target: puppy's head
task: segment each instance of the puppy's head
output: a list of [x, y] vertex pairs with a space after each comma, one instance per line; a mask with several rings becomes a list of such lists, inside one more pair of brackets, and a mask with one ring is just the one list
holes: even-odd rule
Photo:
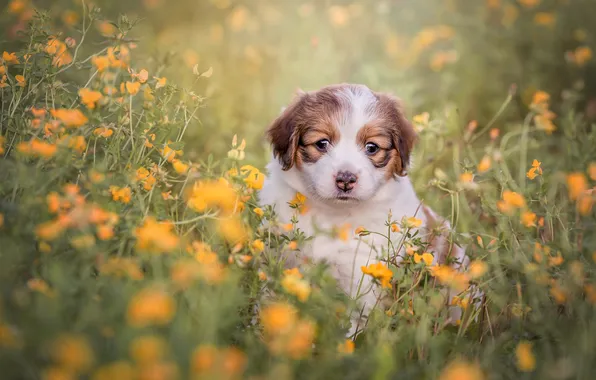
[[382, 185], [396, 176], [405, 176], [416, 135], [410, 123], [406, 120], [398, 100], [390, 95], [374, 92], [362, 85], [342, 84], [326, 87], [314, 92], [298, 94], [296, 98], [270, 126], [267, 133], [273, 148], [274, 155], [280, 162], [284, 171], [295, 167], [309, 194], [321, 200], [338, 203], [365, 201], [373, 197]]

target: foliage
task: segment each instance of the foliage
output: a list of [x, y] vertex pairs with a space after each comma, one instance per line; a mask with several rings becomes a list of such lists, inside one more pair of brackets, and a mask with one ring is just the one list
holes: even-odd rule
[[[590, 32], [581, 28], [585, 16], [596, 11], [586, 1], [491, 1], [464, 8], [461, 1], [446, 2], [460, 18], [451, 25], [435, 23], [441, 8], [427, 14], [426, 27], [403, 37], [394, 30], [421, 8], [412, 2], [398, 13], [387, 2], [370, 11], [361, 3], [302, 3], [290, 18], [313, 17], [290, 35], [320, 49], [310, 65], [279, 44], [287, 31], [273, 2], [237, 4], [219, 0], [200, 7], [216, 7], [212, 20], [223, 20], [231, 55], [212, 55], [213, 65], [190, 61], [178, 87], [168, 74], [180, 71], [174, 59], [151, 59], [133, 33], [149, 33], [132, 17], [120, 16], [114, 24], [106, 23], [98, 8], [84, 4], [76, 11], [34, 12], [28, 2], [10, 1], [7, 22], [11, 49], [4, 51], [0, 68], [0, 365], [6, 378], [30, 379], [315, 378], [514, 378], [589, 378], [594, 369], [596, 236], [589, 232], [595, 229], [596, 133], [590, 122], [590, 84], [584, 67], [591, 65]], [[420, 135], [413, 176], [422, 198], [449, 217], [460, 233], [452, 237], [465, 245], [474, 263], [465, 274], [430, 265], [432, 254], [416, 236], [418, 219], [387, 220], [387, 235], [400, 234], [404, 237], [388, 256], [403, 248], [409, 255], [400, 267], [388, 262], [360, 269], [386, 289], [391, 302], [376, 309], [357, 341], [346, 340], [348, 313], [356, 305], [340, 293], [324, 264], [306, 263], [299, 268], [284, 270], [283, 252], [303, 248], [309, 238], [292, 225], [279, 225], [272, 210], [255, 203], [265, 175], [256, 167], [268, 157], [259, 153], [257, 133], [297, 82], [289, 72], [306, 71], [306, 88], [334, 80], [360, 80], [382, 89], [408, 82], [414, 107], [429, 111], [411, 118]], [[457, 325], [450, 324], [444, 291], [447, 287], [460, 293], [454, 303], [465, 310]], [[365, 239], [367, 226], [340, 226], [331, 233], [342, 239]], [[270, 43], [251, 47], [242, 38], [263, 37], [256, 15], [270, 21]], [[351, 51], [348, 28], [364, 21], [379, 24], [359, 36]], [[211, 52], [219, 50], [217, 22], [200, 39]], [[337, 73], [321, 63], [332, 58], [349, 63]], [[185, 143], [212, 147], [189, 158]], [[292, 205], [299, 215], [309, 204], [299, 193]], [[289, 75], [264, 95], [274, 73]], [[472, 304], [469, 297], [476, 287], [485, 293], [480, 303]], [[304, 32], [327, 19], [319, 37]], [[543, 47], [573, 35], [575, 39], [550, 50]], [[233, 92], [240, 76], [245, 90]], [[233, 137], [238, 130], [251, 142]], [[479, 24], [494, 23], [479, 34]], [[384, 36], [367, 46], [372, 36]]]

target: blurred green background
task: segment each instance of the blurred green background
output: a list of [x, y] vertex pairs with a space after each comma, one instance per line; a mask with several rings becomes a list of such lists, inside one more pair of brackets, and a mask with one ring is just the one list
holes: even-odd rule
[[[493, 116], [513, 86], [516, 93], [499, 128], [506, 128], [507, 120], [519, 119], [525, 113], [529, 98], [538, 88], [552, 94], [556, 104], [570, 83], [583, 90], [585, 98], [579, 103], [593, 119], [595, 115], [596, 80], [591, 54], [596, 28], [596, 2], [589, 0], [187, 0], [135, 0], [85, 2], [87, 7], [98, 6], [106, 18], [117, 22], [120, 15], [139, 22], [127, 37], [138, 45], [134, 52], [140, 62], [143, 58], [151, 75], [157, 72], [182, 85], [196, 81], [196, 93], [206, 97], [199, 119], [189, 130], [186, 149], [194, 159], [225, 152], [234, 133], [248, 140], [248, 160], [261, 166], [269, 157], [263, 133], [268, 124], [291, 98], [298, 87], [307, 90], [338, 82], [364, 83], [374, 90], [391, 92], [405, 100], [408, 113], [456, 111], [457, 121], [453, 127], [463, 132], [470, 119], [478, 120], [480, 127]], [[50, 8], [49, 15], [59, 22], [65, 37], [73, 34], [80, 21], [72, 11], [80, 11], [83, 2], [66, 0], [34, 5]], [[31, 1], [4, 1], [6, 35], [15, 35], [31, 15]], [[95, 28], [96, 35], [118, 33], [112, 25], [98, 23]], [[213, 68], [210, 80], [198, 80], [191, 69], [196, 65], [200, 73]]]

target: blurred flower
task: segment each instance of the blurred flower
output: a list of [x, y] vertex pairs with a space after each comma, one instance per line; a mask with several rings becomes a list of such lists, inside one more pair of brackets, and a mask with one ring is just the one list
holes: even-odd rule
[[110, 63], [110, 62], [107, 56], [94, 56], [90, 59], [92, 63], [100, 73], [104, 71], [109, 67]]
[[426, 252], [422, 254], [421, 255], [416, 253], [414, 255], [414, 262], [417, 264], [421, 262], [428, 266], [432, 265], [434, 259], [433, 255], [427, 252]]
[[487, 155], [485, 155], [481, 160], [477, 167], [477, 169], [479, 173], [483, 173], [487, 171], [491, 168], [492, 164], [491, 158]]
[[350, 14], [347, 8], [343, 6], [338, 5], [334, 5], [329, 7], [328, 12], [329, 19], [332, 26], [337, 27], [341, 27], [345, 26], [349, 23], [350, 19]]
[[136, 248], [138, 250], [156, 254], [158, 253], [171, 252], [178, 246], [179, 240], [178, 236], [172, 231], [174, 226], [169, 222], [158, 222], [154, 217], [148, 216], [140, 227], [137, 227], [134, 234], [137, 239]]
[[536, 7], [539, 3], [540, 5], [541, 0], [518, 0], [521, 5], [527, 8], [531, 8]]
[[536, 364], [536, 359], [533, 353], [532, 347], [531, 343], [525, 341], [521, 341], [517, 346], [515, 353], [517, 361], [517, 366], [520, 371], [525, 372], [531, 372], [535, 370]]
[[126, 84], [126, 91], [132, 96], [136, 95], [139, 91], [141, 84], [140, 82], [133, 82], [127, 81]]
[[460, 175], [460, 181], [464, 183], [469, 183], [473, 182], [474, 175], [470, 172], [465, 172]]
[[4, 51], [2, 55], [2, 61], [6, 64], [18, 64], [20, 63], [16, 55], [16, 53], [9, 53], [5, 51]]
[[67, 10], [62, 13], [62, 22], [68, 26], [72, 26], [78, 23], [79, 19], [79, 16], [77, 12], [72, 10]]
[[86, 124], [88, 121], [87, 117], [78, 109], [52, 109], [50, 111], [51, 115], [62, 123], [67, 127], [74, 127], [72, 128], [80, 127]]
[[524, 226], [529, 227], [535, 227], [537, 218], [536, 214], [530, 211], [524, 211], [521, 215], [521, 222]]
[[190, 165], [186, 164], [180, 160], [175, 159], [172, 161], [172, 165], [175, 171], [179, 174], [185, 174], [187, 171], [188, 173], [189, 166]]
[[392, 223], [390, 227], [391, 228], [391, 232], [398, 233], [396, 232], [400, 232], [400, 228], [398, 224], [396, 223]]
[[245, 28], [249, 19], [249, 13], [247, 7], [241, 6], [237, 6], [229, 13], [226, 21], [231, 30], [235, 32], [239, 32]]
[[113, 35], [117, 32], [117, 28], [109, 22], [107, 21], [98, 21], [96, 25], [98, 30], [102, 35], [107, 36], [111, 36]]
[[[167, 141], [169, 142], [163, 146], [165, 147], [161, 151], [162, 156], [167, 159], [168, 162], [172, 162], [176, 157], [176, 156], [180, 156], [184, 153], [183, 152], [182, 150], [175, 150], [170, 147], [171, 141]], [[150, 137], [153, 137], [152, 141], [153, 140], [155, 140], [153, 136]]]
[[219, 208], [225, 214], [230, 214], [235, 211], [239, 201], [236, 191], [231, 187], [227, 181], [220, 179], [221, 180], [203, 181], [199, 181], [193, 184], [187, 195], [187, 203], [190, 208], [198, 212], [203, 212], [210, 208]]
[[569, 195], [569, 199], [573, 201], [578, 199], [588, 188], [588, 184], [586, 178], [584, 174], [580, 172], [575, 172], [567, 175], [566, 179]]
[[52, 56], [52, 65], [59, 67], [72, 63], [73, 58], [67, 48], [66, 44], [54, 37], [50, 37], [50, 38], [45, 48], [46, 53]]
[[123, 257], [111, 257], [106, 261], [99, 265], [99, 270], [100, 274], [108, 276], [121, 277], [128, 277], [134, 280], [140, 280], [144, 278], [144, 275], [136, 259], [131, 258]]
[[167, 344], [162, 337], [154, 335], [146, 335], [135, 338], [131, 343], [129, 347], [130, 357], [138, 364], [148, 364], [162, 360], [167, 350]]
[[191, 372], [204, 378], [223, 379], [236, 379], [244, 372], [247, 362], [246, 355], [236, 347], [230, 347], [219, 349], [210, 345], [201, 345], [193, 351], [191, 358]]
[[28, 141], [24, 141], [17, 144], [16, 148], [19, 152], [27, 155], [31, 155], [46, 158], [51, 158], [56, 154], [57, 150], [57, 146], [37, 139], [33, 139]]
[[81, 99], [81, 101], [86, 107], [90, 109], [94, 109], [99, 101], [100, 101], [102, 97], [101, 93], [97, 91], [91, 90], [88, 88], [81, 88], [79, 91], [79, 95]]
[[461, 359], [456, 359], [450, 363], [444, 368], [439, 377], [439, 380], [484, 380], [485, 378], [481, 368], [478, 364], [465, 361]]
[[[261, 208], [257, 207], [258, 208], [254, 208], [253, 211], [259, 218], [262, 218], [264, 216], [264, 212]], [[0, 153], [1, 155], [1, 151]]]
[[165, 77], [160, 78], [158, 77], [153, 77], [156, 81], [155, 88], [156, 90], [160, 88], [165, 87], [167, 80], [167, 78]]
[[276, 303], [264, 307], [260, 313], [261, 323], [263, 326], [266, 334], [283, 334], [288, 332], [294, 325], [298, 318], [296, 309], [292, 305], [283, 303]]
[[433, 71], [438, 72], [442, 70], [446, 65], [451, 64], [457, 62], [458, 58], [458, 54], [456, 50], [451, 50], [447, 51], [440, 51], [433, 54], [430, 62], [430, 66]]
[[[131, 364], [126, 361], [118, 361], [102, 365], [95, 370], [90, 380], [132, 380], [136, 378], [136, 373], [135, 369]], [[66, 380], [65, 378], [60, 380]]]
[[44, 280], [39, 278], [33, 278], [27, 281], [27, 286], [30, 290], [38, 292], [44, 295], [49, 297], [53, 297], [55, 294], [54, 292]]
[[21, 87], [25, 87], [26, 83], [26, 81], [23, 75], [15, 75], [15, 79], [17, 82], [17, 86]]
[[288, 244], [287, 248], [290, 250], [297, 250], [298, 248], [298, 243], [295, 241], [290, 241]]
[[105, 126], [103, 126], [95, 129], [94, 128], [93, 134], [96, 136], [107, 138], [113, 135], [113, 130]]
[[468, 274], [471, 280], [472, 279], [476, 279], [481, 277], [487, 272], [488, 268], [487, 264], [484, 262], [479, 260], [475, 260], [470, 263], [470, 264], [468, 268]]
[[131, 190], [129, 187], [125, 187], [121, 188], [116, 186], [110, 186], [109, 190], [111, 194], [114, 201], [119, 201], [126, 204], [130, 202], [131, 198]]
[[[596, 181], [596, 161], [592, 161], [589, 165], [587, 170], [589, 178], [594, 181]], [[2, 136], [0, 136], [0, 148], [2, 145]], [[0, 154], [2, 153], [0, 149]]]
[[423, 129], [427, 127], [429, 123], [430, 115], [427, 111], [423, 113], [418, 115], [415, 115], [412, 119], [416, 132], [420, 133]]
[[415, 217], [406, 217], [402, 222], [403, 227], [406, 228], [417, 228], [421, 226], [422, 226], [423, 222], [422, 220]]
[[590, 47], [585, 46], [581, 46], [572, 51], [565, 53], [568, 60], [574, 63], [580, 67], [584, 66], [587, 62], [591, 60], [593, 56], [593, 53]]
[[249, 233], [247, 229], [241, 221], [237, 218], [233, 217], [227, 218], [222, 218], [218, 220], [218, 232], [224, 239], [233, 244], [242, 243], [246, 241], [249, 237]]
[[503, 213], [507, 214], [511, 214], [514, 209], [518, 208], [524, 208], [526, 203], [522, 195], [518, 193], [509, 190], [505, 190], [502, 195], [502, 199], [497, 202], [497, 208]]
[[259, 239], [257, 239], [253, 241], [251, 245], [252, 249], [256, 252], [259, 253], [263, 251], [265, 247], [265, 245], [263, 241]]
[[451, 267], [446, 265], [437, 265], [428, 267], [429, 272], [435, 277], [443, 284], [453, 288], [458, 291], [462, 292], [468, 287], [469, 283], [469, 278], [467, 274], [459, 272]]
[[88, 342], [83, 336], [71, 334], [64, 334], [55, 339], [51, 345], [51, 354], [55, 362], [64, 368], [76, 374], [84, 373], [90, 369], [94, 361], [94, 356], [93, 351]]
[[173, 319], [176, 309], [176, 304], [173, 298], [163, 290], [156, 288], [145, 288], [133, 296], [128, 305], [127, 314], [127, 320], [129, 324], [134, 327], [143, 327], [151, 325], [166, 325]]
[[306, 302], [311, 292], [311, 288], [309, 283], [305, 280], [303, 280], [301, 275], [297, 275], [293, 273], [286, 273], [281, 281], [281, 285], [287, 293], [291, 294], [295, 296], [302, 302]]
[[349, 339], [347, 339], [342, 343], [338, 344], [337, 351], [341, 354], [352, 354], [354, 351], [355, 345], [353, 341]]
[[382, 288], [391, 288], [391, 284], [390, 282], [393, 275], [392, 271], [388, 267], [379, 261], [378, 263], [371, 264], [367, 266], [362, 266], [361, 269], [364, 274], [369, 275], [374, 278], [380, 281]]
[[534, 22], [538, 25], [544, 26], [551, 27], [555, 24], [556, 20], [556, 16], [554, 13], [550, 12], [538, 12], [534, 17]]

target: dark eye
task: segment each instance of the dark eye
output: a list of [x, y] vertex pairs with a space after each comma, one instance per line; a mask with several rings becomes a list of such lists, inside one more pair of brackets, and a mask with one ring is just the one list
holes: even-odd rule
[[374, 143], [368, 142], [365, 146], [366, 153], [369, 155], [372, 155], [378, 152], [380, 148], [379, 147], [379, 146]]
[[325, 139], [323, 139], [316, 142], [315, 145], [319, 151], [324, 152], [326, 152], [330, 143], [329, 140]]

